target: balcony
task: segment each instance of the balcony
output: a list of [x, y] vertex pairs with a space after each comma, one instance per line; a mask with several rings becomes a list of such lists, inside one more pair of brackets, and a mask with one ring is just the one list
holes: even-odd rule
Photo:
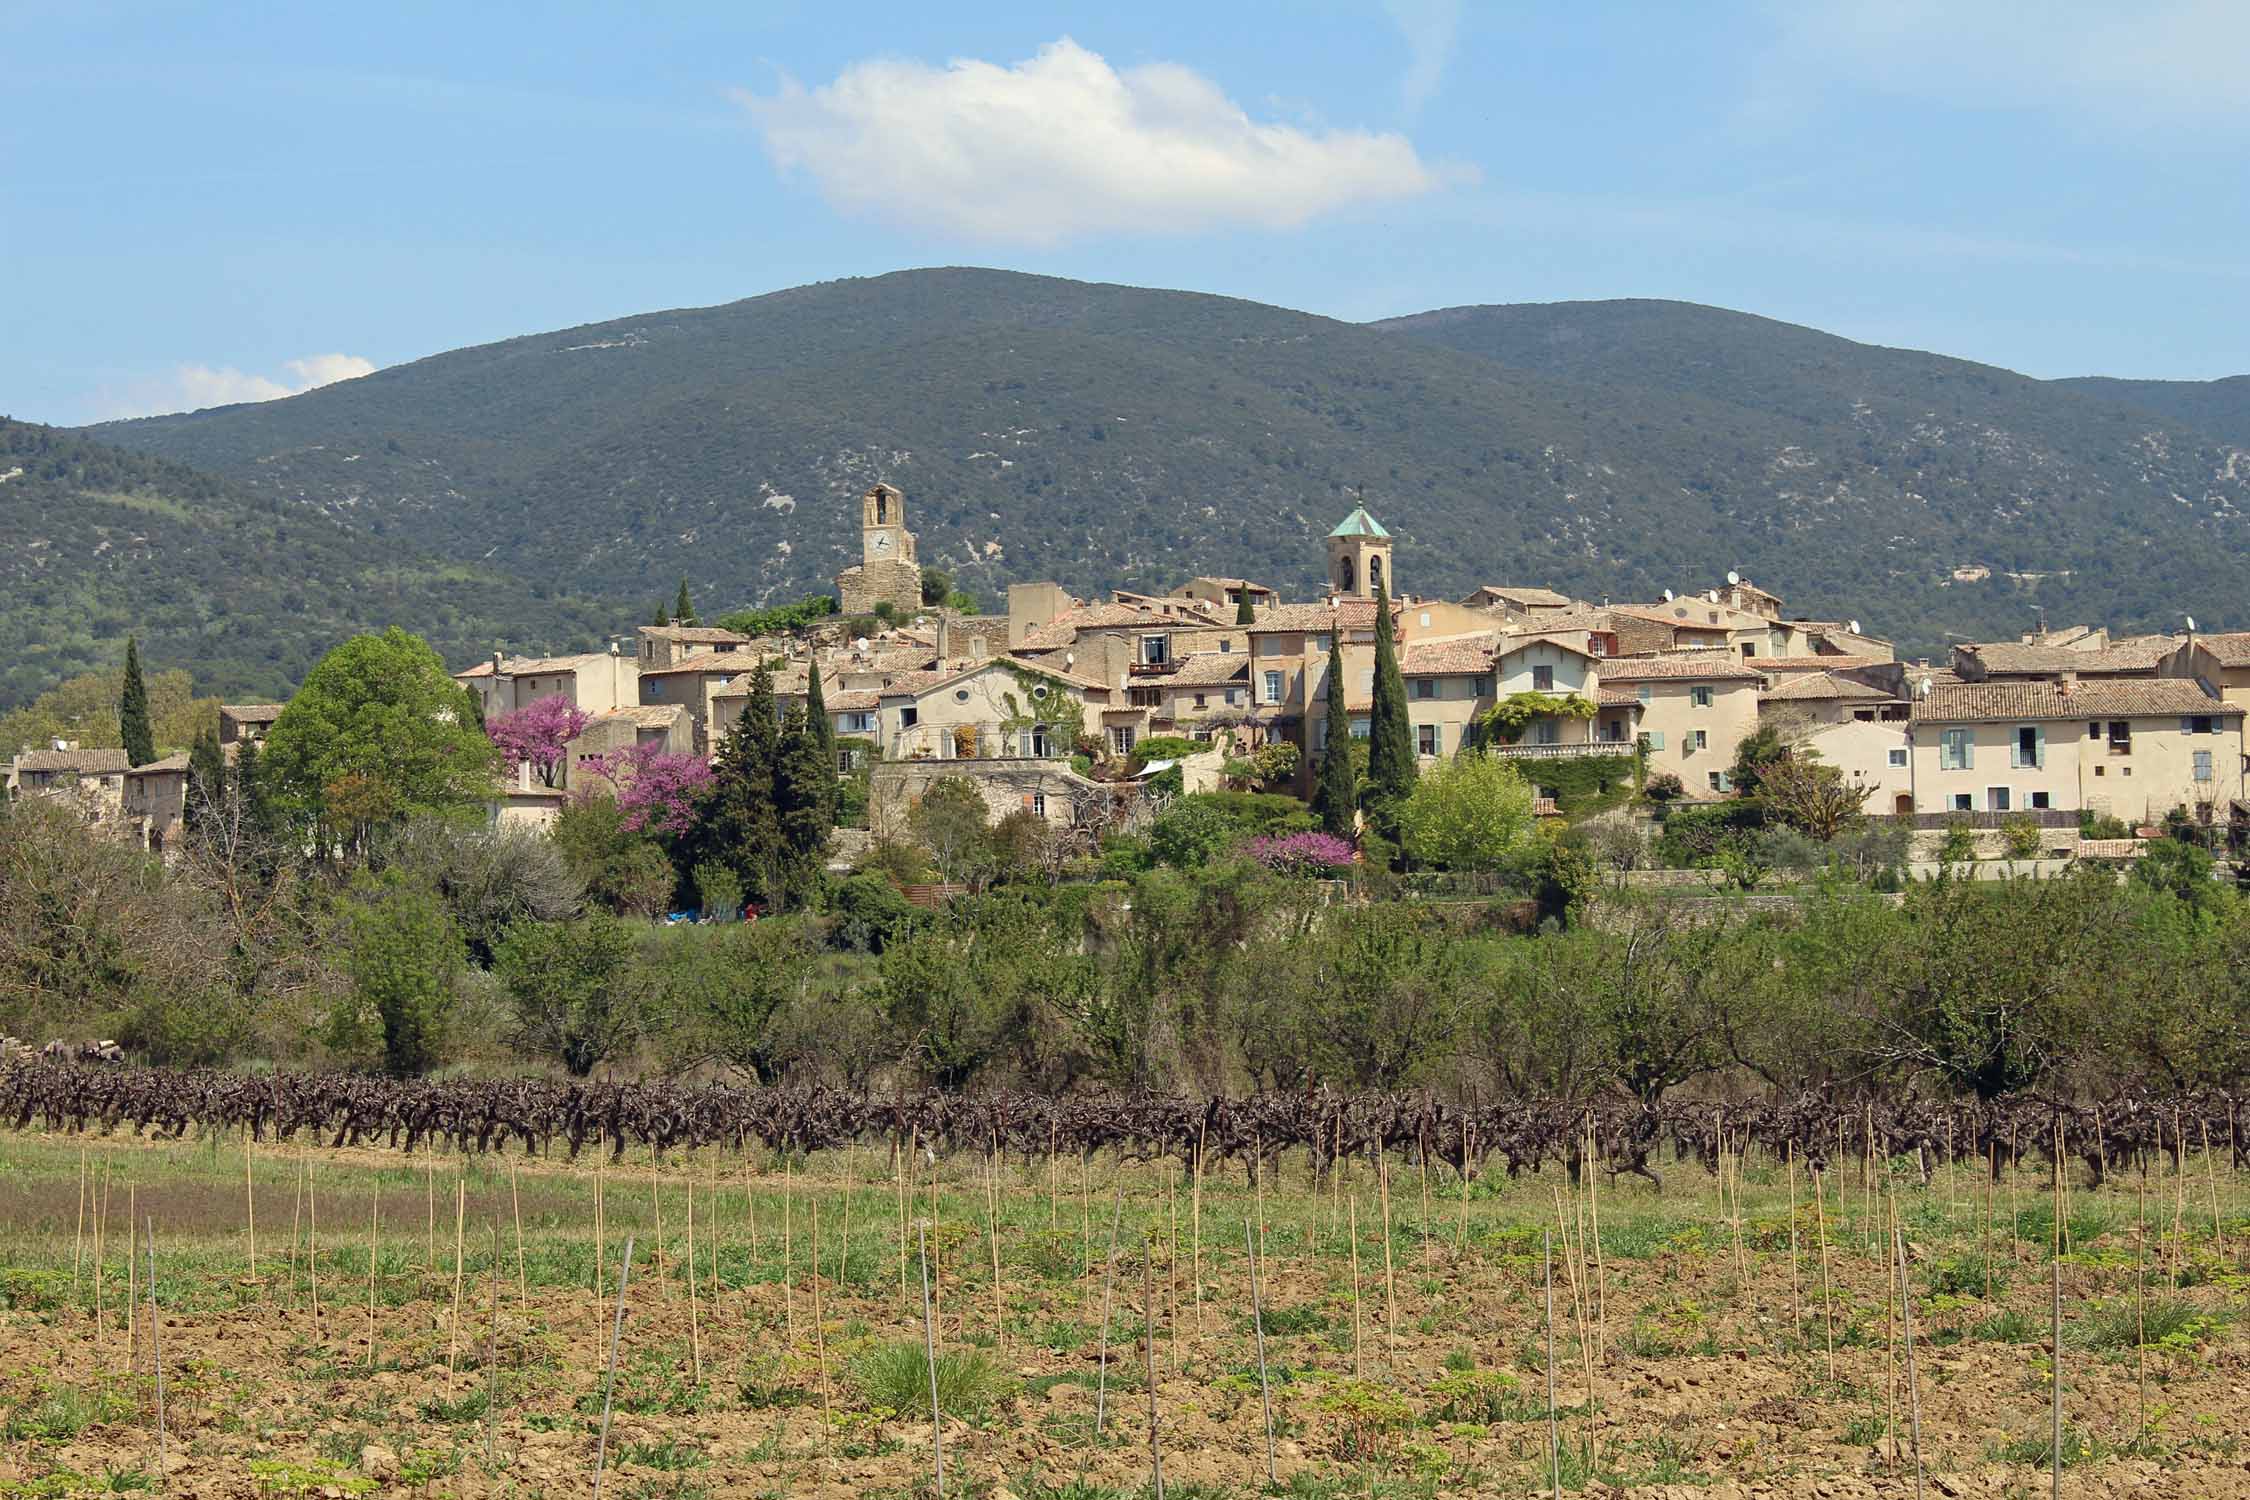
[[1486, 753], [1498, 759], [1557, 760], [1634, 754], [1634, 741], [1621, 739], [1549, 744], [1520, 743], [1512, 745], [1494, 744], [1486, 746]]

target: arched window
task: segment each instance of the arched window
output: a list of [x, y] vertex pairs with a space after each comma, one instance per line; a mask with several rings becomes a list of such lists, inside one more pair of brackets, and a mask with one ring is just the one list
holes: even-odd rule
[[1382, 587], [1383, 581], [1382, 559], [1380, 555], [1370, 556], [1368, 563], [1368, 582], [1371, 590]]
[[887, 524], [887, 495], [879, 490], [875, 493], [874, 518], [877, 525]]
[[1341, 593], [1349, 593], [1353, 591], [1353, 566], [1351, 557], [1347, 555], [1339, 558], [1338, 569], [1338, 586]]

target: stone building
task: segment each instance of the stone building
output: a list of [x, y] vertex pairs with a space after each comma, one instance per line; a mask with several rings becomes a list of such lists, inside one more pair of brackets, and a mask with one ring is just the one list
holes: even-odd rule
[[901, 614], [910, 614], [921, 608], [921, 577], [914, 534], [905, 528], [904, 494], [893, 486], [877, 483], [862, 496], [862, 562], [837, 574], [834, 581], [844, 615], [862, 615], [873, 612], [878, 604], [889, 604]]

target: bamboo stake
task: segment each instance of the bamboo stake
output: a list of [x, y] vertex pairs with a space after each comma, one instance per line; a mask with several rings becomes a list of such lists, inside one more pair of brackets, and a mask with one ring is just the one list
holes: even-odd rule
[[2208, 1119], [2198, 1119], [2202, 1151], [2204, 1155], [2211, 1207], [2213, 1235], [2218, 1254], [2223, 1261], [2227, 1252], [2220, 1212], [2216, 1166], [2212, 1155]]
[[511, 1157], [509, 1164], [511, 1204], [513, 1218], [517, 1276], [519, 1291], [519, 1305], [528, 1333], [530, 1314], [525, 1251], [520, 1203], [520, 1193], [516, 1163]]
[[[1885, 1407], [1886, 1461], [1888, 1471], [1896, 1473], [1898, 1456], [1896, 1413], [1897, 1377], [1896, 1324], [1896, 1288], [1886, 1275], [1886, 1374]], [[1895, 1210], [1895, 1197], [1887, 1200]]]
[[604, 1264], [606, 1253], [605, 1197], [604, 1193], [605, 1175], [603, 1162], [597, 1157], [595, 1180], [595, 1208], [596, 1252], [593, 1270], [595, 1296], [598, 1316], [598, 1305], [604, 1294]]
[[[686, 1211], [686, 1264], [691, 1336], [691, 1366], [695, 1385], [699, 1387], [704, 1383], [701, 1353], [694, 1206], [694, 1178], [691, 1170], [687, 1178]], [[818, 1264], [816, 1241], [815, 1262], [816, 1273]]]
[[1421, 1203], [1420, 1230], [1422, 1258], [1425, 1265], [1430, 1263], [1432, 1256], [1429, 1228], [1430, 1212], [1427, 1131], [1419, 1131], [1417, 1140]]
[[1356, 1378], [1362, 1374], [1362, 1313], [1359, 1239], [1356, 1218], [1356, 1193], [1349, 1200], [1350, 1261], [1352, 1288], [1352, 1342], [1353, 1373]]
[[987, 1162], [986, 1187], [989, 1256], [991, 1269], [994, 1341], [995, 1351], [1001, 1358], [1005, 1359], [1005, 1326], [1001, 1260], [998, 1239], [998, 1224], [997, 1220], [999, 1193], [997, 1178], [998, 1167], [996, 1155]]
[[1103, 1306], [1100, 1337], [1097, 1388], [1097, 1407], [1094, 1434], [1097, 1442], [1103, 1434], [1106, 1412], [1106, 1383], [1109, 1344], [1111, 1329], [1116, 1250], [1121, 1214], [1121, 1194], [1122, 1182], [1121, 1175], [1113, 1187], [1113, 1216], [1103, 1282]]
[[161, 1351], [161, 1319], [158, 1311], [156, 1287], [156, 1266], [152, 1215], [145, 1221], [144, 1236], [148, 1258], [146, 1283], [149, 1302], [149, 1325], [151, 1337], [156, 1399], [159, 1480], [168, 1488], [166, 1414], [166, 1390]]
[[670, 1283], [666, 1278], [665, 1247], [661, 1199], [657, 1169], [652, 1161], [649, 1178], [654, 1219], [654, 1235], [652, 1247], [652, 1273], [657, 1276], [664, 1299], [669, 1303], [673, 1295]]
[[95, 1340], [94, 1352], [98, 1367], [102, 1360], [100, 1336], [104, 1330], [105, 1318], [103, 1277], [106, 1254], [106, 1226], [109, 1177], [109, 1163], [105, 1160], [100, 1181], [92, 1190], [92, 1205], [94, 1250], [93, 1289]]
[[1587, 1197], [1594, 1262], [1596, 1294], [1596, 1355], [1606, 1361], [1607, 1344], [1606, 1323], [1606, 1264], [1602, 1250], [1599, 1230], [1597, 1181], [1601, 1166], [1598, 1123], [1590, 1123], [1589, 1133], [1592, 1146], [1592, 1162], [1587, 1179]]
[[634, 1238], [629, 1232], [621, 1259], [617, 1299], [605, 1379], [603, 1411], [597, 1448], [597, 1463], [593, 1486], [594, 1500], [599, 1500], [606, 1463], [606, 1446], [612, 1417], [615, 1375], [625, 1309], [625, 1300], [634, 1247]]
[[1992, 1276], [1991, 1271], [1993, 1255], [1995, 1182], [1999, 1169], [1996, 1140], [1992, 1145], [1989, 1170], [1984, 1174], [1985, 1216], [1982, 1257], [1984, 1269], [1984, 1296], [1989, 1301], [1992, 1294]]
[[1545, 1299], [1545, 1364], [1548, 1400], [1547, 1407], [1550, 1467], [1554, 1500], [1560, 1500], [1562, 1489], [1560, 1469], [1559, 1424], [1556, 1363], [1554, 1347], [1554, 1291], [1552, 1231], [1543, 1232], [1543, 1276]]
[[1462, 1128], [1463, 1148], [1463, 1157], [1461, 1169], [1461, 1192], [1456, 1230], [1456, 1256], [1464, 1253], [1469, 1193], [1469, 1166], [1471, 1157], [1469, 1124], [1464, 1116]]
[[944, 1246], [939, 1203], [939, 1166], [934, 1154], [926, 1144], [922, 1152], [929, 1169], [928, 1194], [928, 1220], [931, 1227], [930, 1254], [930, 1288], [933, 1312], [933, 1334], [942, 1348], [943, 1332], [943, 1303], [942, 1259]]
[[[907, 1235], [908, 1225], [906, 1202], [905, 1165], [906, 1151], [894, 1133], [894, 1177], [897, 1199], [897, 1217], [899, 1236], [899, 1263], [900, 1289], [902, 1296], [907, 1289], [908, 1267]], [[785, 1213], [787, 1201], [785, 1185]]]
[[2147, 1376], [2145, 1306], [2146, 1262], [2145, 1233], [2145, 1175], [2142, 1182], [2135, 1229], [2136, 1267], [2135, 1290], [2137, 1407], [2136, 1442], [2145, 1437], [2147, 1429]]
[[1822, 1175], [1816, 1166], [1813, 1170], [1816, 1206], [1816, 1222], [1821, 1274], [1821, 1300], [1824, 1317], [1824, 1337], [1828, 1380], [1833, 1383], [1835, 1379], [1834, 1325], [1828, 1240], [1825, 1231], [1825, 1201]]
[[1258, 1250], [1253, 1241], [1251, 1226], [1246, 1219], [1244, 1226], [1245, 1246], [1249, 1266], [1253, 1307], [1253, 1326], [1259, 1373], [1269, 1487], [1279, 1487], [1276, 1471], [1270, 1385], [1265, 1347], [1262, 1318], [1262, 1299], [1258, 1274]]
[[709, 1164], [706, 1227], [706, 1236], [710, 1246], [710, 1267], [709, 1298], [716, 1319], [721, 1311], [721, 1235], [720, 1224], [718, 1162], [715, 1155]]
[[80, 1301], [79, 1285], [83, 1267], [83, 1255], [88, 1207], [89, 1185], [89, 1167], [88, 1148], [82, 1140], [78, 1193], [77, 1219], [73, 1251], [73, 1302]]
[[137, 1356], [139, 1316], [138, 1309], [137, 1262], [138, 1242], [137, 1185], [129, 1181], [128, 1232], [128, 1355], [127, 1368], [129, 1376], [137, 1370]]
[[816, 1348], [816, 1359], [822, 1400], [823, 1452], [824, 1459], [831, 1457], [833, 1423], [826, 1358], [818, 1247], [820, 1237], [817, 1194], [810, 1203], [811, 1222], [814, 1245], [813, 1272], [811, 1279], [812, 1315]]
[[493, 1463], [497, 1436], [497, 1383], [498, 1367], [497, 1352], [499, 1292], [502, 1276], [498, 1251], [497, 1222], [488, 1222], [489, 1243], [488, 1306], [488, 1327], [484, 1360], [487, 1377], [486, 1436], [486, 1461], [488, 1466]]
[[942, 1446], [942, 1419], [939, 1405], [934, 1316], [934, 1304], [931, 1292], [927, 1225], [917, 1225], [920, 1242], [924, 1309], [925, 1348], [932, 1416], [933, 1459], [937, 1500], [944, 1500], [944, 1468]]
[[1191, 1205], [1191, 1288], [1197, 1340], [1201, 1342], [1205, 1335], [1203, 1304], [1201, 1293], [1200, 1217], [1207, 1125], [1207, 1120], [1199, 1125], [1198, 1138], [1192, 1166]]
[[315, 1338], [321, 1336], [321, 1307], [318, 1282], [318, 1240], [317, 1195], [315, 1168], [309, 1155], [309, 1141], [306, 1146], [305, 1167], [306, 1205], [308, 1226], [307, 1267]]
[[297, 1289], [299, 1256], [302, 1248], [302, 1224], [304, 1189], [304, 1158], [300, 1155], [294, 1175], [293, 1188], [292, 1224], [289, 1269], [289, 1281], [286, 1301], [293, 1305]]
[[425, 1157], [426, 1173], [427, 1232], [425, 1274], [433, 1277], [436, 1271], [435, 1248], [435, 1149], [433, 1143]]
[[1924, 1496], [1925, 1472], [1920, 1437], [1918, 1378], [1916, 1369], [1911, 1289], [1908, 1277], [1903, 1235], [1894, 1222], [1892, 1234], [1903, 1332], [1909, 1406], [1911, 1451], [1914, 1467], [1917, 1500]]
[[249, 1279], [255, 1285], [257, 1281], [255, 1210], [253, 1171], [254, 1142], [246, 1128], [244, 1160], [245, 1172], [246, 1240]]
[[[793, 1288], [794, 1268], [792, 1235], [793, 1229], [793, 1197], [792, 1158], [785, 1152], [783, 1159], [784, 1173], [783, 1218], [783, 1269], [782, 1280], [785, 1309], [785, 1323], [789, 1345], [794, 1348], [797, 1335], [794, 1314]], [[903, 1291], [904, 1221], [901, 1217], [902, 1287]]]
[[454, 1279], [449, 1342], [448, 1371], [448, 1393], [452, 1392], [456, 1375], [465, 1261], [465, 1174], [457, 1179], [457, 1205]]
[[2062, 1466], [2063, 1386], [2061, 1299], [2061, 1263], [2059, 1256], [2051, 1260], [2051, 1363], [2052, 1385], [2051, 1426], [2051, 1494], [2054, 1500], [2061, 1500], [2060, 1471]]
[[1179, 1237], [1178, 1194], [1179, 1164], [1176, 1157], [1167, 1157], [1167, 1193], [1169, 1224], [1169, 1239], [1167, 1269], [1168, 1318], [1168, 1347], [1171, 1372], [1176, 1375], [1180, 1369], [1178, 1273], [1179, 1267], [1178, 1245]]
[[368, 1370], [371, 1377], [377, 1366], [376, 1279], [380, 1193], [379, 1185], [371, 1196], [368, 1249], [367, 1296], [367, 1326]]
[[1162, 1469], [1158, 1395], [1155, 1358], [1156, 1323], [1155, 1319], [1152, 1270], [1154, 1239], [1153, 1234], [1145, 1238], [1143, 1263], [1144, 1319], [1144, 1373], [1148, 1394], [1148, 1433], [1154, 1495], [1154, 1500], [1164, 1500], [1165, 1489]]
[[1788, 1194], [1791, 1208], [1789, 1234], [1789, 1241], [1793, 1332], [1801, 1339], [1803, 1321], [1799, 1267], [1798, 1200], [1797, 1195], [1794, 1150], [1793, 1143], [1785, 1143], [1784, 1152]]
[[1580, 1344], [1583, 1375], [1585, 1383], [1588, 1424], [1585, 1436], [1589, 1463], [1593, 1457], [1592, 1412], [1596, 1394], [1591, 1351], [1577, 1258], [1571, 1252], [1569, 1224], [1565, 1218], [1559, 1188], [1555, 1190], [1557, 1216], [1564, 1241], [1565, 1267], [1569, 1282], [1575, 1323]]
[[1395, 1360], [1396, 1320], [1396, 1289], [1392, 1239], [1392, 1224], [1388, 1186], [1388, 1157], [1378, 1143], [1377, 1152], [1378, 1180], [1382, 1219], [1386, 1305], [1386, 1360]]

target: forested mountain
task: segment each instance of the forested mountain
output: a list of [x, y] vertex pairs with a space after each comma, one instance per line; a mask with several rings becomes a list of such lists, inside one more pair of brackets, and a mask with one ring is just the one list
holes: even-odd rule
[[[1169, 585], [1197, 567], [1251, 575], [1294, 593], [1317, 587], [1322, 538], [1357, 486], [1396, 537], [1402, 587], [1451, 595], [1484, 581], [1539, 582], [1594, 597], [1646, 597], [1741, 569], [1809, 613], [1862, 619], [1923, 654], [1955, 635], [2015, 634], [2040, 603], [2052, 617], [2160, 627], [2187, 609], [2204, 621], [2248, 625], [2250, 456], [2180, 417], [1963, 361], [1867, 346], [1750, 316], [1660, 301], [1457, 309], [1363, 327], [1238, 300], [975, 270], [930, 270], [810, 286], [718, 307], [664, 312], [447, 353], [281, 401], [107, 425], [99, 437], [218, 472], [260, 499], [323, 512], [354, 533], [412, 541], [561, 595], [597, 596], [629, 622], [684, 575], [706, 609], [812, 592], [857, 554], [855, 493], [880, 477], [904, 488], [923, 557], [988, 595], [1010, 581], [1054, 576], [1078, 590]], [[1956, 584], [1952, 569], [1979, 565], [1990, 579]]]
[[2093, 397], [2145, 410], [2239, 445], [2250, 446], [2250, 375], [2204, 381], [2135, 380], [2100, 377], [2082, 377], [2055, 382]]
[[[349, 527], [322, 511], [268, 494], [256, 494], [179, 464], [97, 443], [79, 433], [0, 419], [0, 643], [0, 710], [24, 703], [64, 678], [122, 661], [125, 636], [137, 633], [149, 670], [187, 669], [197, 692], [259, 702], [286, 694], [327, 647], [354, 631], [396, 623], [418, 630], [455, 658], [473, 658], [500, 643], [593, 643], [616, 623], [607, 614], [483, 568], [442, 561], [397, 535]], [[0, 758], [18, 747], [0, 743]]]

